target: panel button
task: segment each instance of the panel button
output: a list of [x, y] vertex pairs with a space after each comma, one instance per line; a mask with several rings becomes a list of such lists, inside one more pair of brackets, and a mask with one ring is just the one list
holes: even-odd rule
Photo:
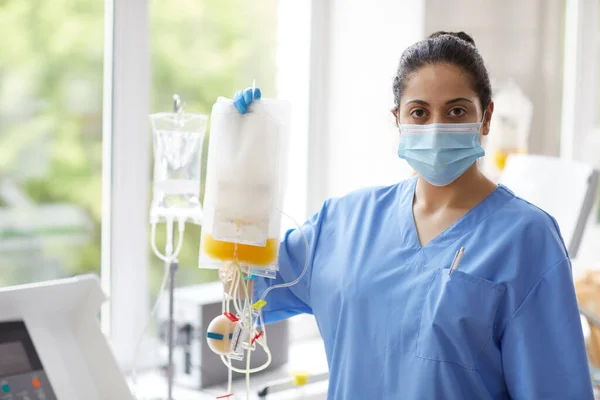
[[39, 379], [37, 378], [33, 378], [32, 381], [32, 386], [35, 388], [39, 388], [41, 387], [41, 383]]

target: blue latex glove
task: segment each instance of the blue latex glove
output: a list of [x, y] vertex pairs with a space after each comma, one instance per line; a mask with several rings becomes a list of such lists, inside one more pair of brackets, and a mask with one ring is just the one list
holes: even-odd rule
[[233, 97], [233, 103], [236, 108], [241, 114], [245, 114], [249, 105], [250, 105], [255, 98], [257, 100], [261, 98], [261, 92], [259, 88], [254, 88], [254, 95], [252, 95], [252, 88], [248, 88], [244, 90], [236, 92]]

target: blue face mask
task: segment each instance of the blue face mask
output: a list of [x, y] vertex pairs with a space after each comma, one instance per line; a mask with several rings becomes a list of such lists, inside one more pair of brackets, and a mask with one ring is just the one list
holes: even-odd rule
[[456, 123], [454, 124], [430, 124], [426, 125], [410, 124], [404, 124], [400, 126], [401, 132], [398, 156], [403, 159], [407, 160], [408, 164], [427, 181], [435, 186], [445, 186], [451, 183], [463, 174], [478, 158], [482, 157], [485, 153], [479, 142], [481, 123]]

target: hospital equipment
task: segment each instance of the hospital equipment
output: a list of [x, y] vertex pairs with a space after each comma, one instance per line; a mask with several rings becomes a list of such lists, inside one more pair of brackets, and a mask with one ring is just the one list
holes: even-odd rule
[[186, 113], [179, 97], [174, 95], [174, 111], [170, 113], [158, 113], [150, 116], [153, 128], [154, 144], [154, 164], [153, 197], [151, 212], [151, 223], [169, 220], [182, 220], [200, 224], [202, 219], [202, 211], [200, 200], [201, 161], [206, 122], [207, 118], [203, 115]]
[[[254, 86], [242, 94], [245, 108], [240, 111], [231, 99], [219, 98], [213, 107], [211, 118], [211, 138], [209, 144], [206, 187], [203, 205], [205, 214], [200, 244], [199, 268], [219, 268], [219, 275], [228, 290], [223, 299], [222, 313], [211, 322], [206, 333], [207, 341], [231, 372], [246, 373], [246, 393], [250, 395], [250, 373], [259, 372], [268, 367], [272, 360], [261, 310], [268, 302], [264, 299], [272, 289], [292, 287], [302, 279], [308, 268], [308, 258], [303, 270], [293, 281], [267, 288], [259, 299], [253, 299], [250, 289], [252, 280], [258, 277], [275, 278], [280, 237], [281, 215], [286, 215], [282, 210], [287, 162], [287, 147], [289, 132], [290, 108], [287, 102], [268, 99], [254, 100], [260, 97]], [[266, 363], [251, 369], [251, 352], [261, 346], [267, 357]], [[231, 360], [245, 360], [245, 369], [235, 367]], [[308, 243], [300, 226], [298, 228], [308, 251]], [[231, 396], [231, 374], [228, 380], [228, 393], [224, 397]]]
[[[257, 276], [275, 277], [277, 263], [283, 198], [290, 111], [287, 102], [266, 99], [251, 101], [260, 97], [253, 85], [244, 116], [238, 111], [231, 100], [219, 98], [213, 108], [211, 122], [211, 138], [209, 147], [206, 189], [202, 209], [199, 202], [200, 153], [206, 117], [185, 114], [178, 96], [174, 95], [174, 112], [151, 115], [155, 140], [155, 159], [154, 196], [150, 216], [152, 227], [152, 248], [157, 257], [165, 262], [165, 274], [158, 299], [151, 315], [156, 314], [165, 286], [169, 283], [169, 316], [167, 324], [168, 362], [167, 370], [168, 386], [168, 400], [172, 399], [174, 372], [175, 321], [174, 308], [174, 278], [177, 267], [177, 256], [181, 248], [186, 222], [202, 223], [199, 260], [200, 267], [219, 268], [222, 282], [231, 288], [223, 297], [221, 313], [208, 326], [205, 337], [209, 348], [219, 355], [229, 370], [227, 397], [231, 396], [232, 371], [246, 374], [247, 393], [249, 397], [249, 374], [267, 369], [272, 360], [260, 309], [266, 304], [265, 297], [270, 290], [295, 285], [304, 275], [307, 268], [293, 282], [268, 288], [257, 301], [253, 301], [249, 289], [249, 282]], [[157, 222], [165, 222], [167, 241], [164, 254], [158, 251], [155, 240]], [[251, 367], [251, 352], [259, 345], [266, 353], [266, 361], [258, 367]], [[245, 357], [245, 370], [233, 365], [232, 360], [242, 361]], [[178, 244], [174, 245], [174, 227], [176, 223], [179, 233]], [[181, 333], [192, 336], [191, 326]], [[136, 382], [134, 365], [133, 383]], [[135, 354], [139, 354], [139, 342]]]
[[[260, 388], [257, 394], [260, 399], [268, 399], [268, 396], [277, 393], [285, 392], [297, 388], [324, 382], [328, 380], [328, 374], [326, 373], [312, 374], [300, 372], [294, 372], [291, 377], [272, 382]], [[325, 399], [325, 396], [321, 395], [313, 395], [310, 399]], [[306, 396], [302, 396], [301, 399], [306, 399]]]
[[100, 326], [98, 316], [101, 305], [106, 299], [96, 276], [85, 275], [72, 278], [5, 288], [0, 289], [0, 398], [18, 400], [83, 400], [104, 400], [108, 399], [131, 400], [132, 396]]
[[281, 218], [287, 162], [286, 156], [289, 131], [290, 110], [287, 102], [268, 99], [255, 100], [243, 116], [229, 99], [219, 98], [213, 107], [211, 117], [211, 134], [209, 143], [206, 186], [204, 205], [205, 219], [203, 225], [199, 263], [201, 268], [219, 268], [225, 263], [239, 262], [247, 274], [273, 277], [277, 270], [276, 262], [279, 247]]
[[533, 112], [533, 104], [514, 81], [510, 80], [501, 83], [495, 82], [493, 99], [494, 103], [494, 115], [491, 121], [490, 130], [491, 134], [486, 137], [484, 146], [489, 157], [484, 163], [484, 173], [493, 178], [498, 177], [504, 169], [507, 157], [511, 154], [525, 154], [528, 150], [528, 143]]
[[[222, 281], [214, 282], [176, 288], [174, 296], [174, 328], [175, 332], [174, 365], [174, 385], [179, 388], [204, 389], [226, 384], [228, 380], [228, 369], [222, 362], [219, 355], [213, 353], [209, 347], [206, 335], [210, 323], [216, 315], [222, 314], [223, 288]], [[280, 321], [269, 326], [269, 348], [272, 354], [272, 362], [264, 372], [273, 371], [288, 362], [289, 352], [289, 321]], [[169, 316], [168, 304], [163, 302], [158, 313], [158, 323], [162, 332], [166, 332]], [[261, 351], [257, 351], [252, 354], [251, 363], [251, 369], [263, 365], [267, 360], [266, 354]], [[233, 360], [232, 364], [238, 368], [243, 368], [243, 362]]]
[[513, 154], [508, 157], [505, 168], [500, 178], [499, 182], [511, 189], [518, 196], [540, 207], [549, 213], [556, 219], [568, 249], [571, 258], [576, 258], [585, 229], [588, 220], [595, 200], [599, 177], [598, 171], [591, 166], [581, 162], [565, 160], [560, 158], [537, 155]]
[[[186, 113], [178, 95], [173, 95], [173, 112], [153, 114], [151, 118], [154, 138], [154, 172], [153, 199], [150, 212], [151, 234], [151, 244], [154, 254], [165, 263], [165, 270], [158, 298], [152, 311], [146, 327], [142, 333], [142, 337], [158, 309], [167, 284], [169, 288], [169, 321], [167, 325], [168, 359], [167, 370], [167, 400], [172, 400], [173, 385], [174, 321], [174, 302], [175, 276], [178, 266], [177, 258], [182, 246], [186, 222], [201, 224], [203, 216], [199, 198], [200, 188], [200, 177], [201, 153], [207, 116], [202, 115]], [[156, 224], [164, 221], [166, 229], [166, 239], [165, 252], [161, 254], [156, 245]], [[140, 338], [135, 351], [132, 376], [133, 385], [136, 386], [136, 362], [139, 354], [142, 338]], [[177, 224], [178, 236], [177, 243], [174, 247], [174, 224]]]

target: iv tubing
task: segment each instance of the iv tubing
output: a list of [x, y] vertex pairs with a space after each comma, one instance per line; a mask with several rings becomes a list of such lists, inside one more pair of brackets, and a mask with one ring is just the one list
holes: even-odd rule
[[[178, 220], [178, 229], [180, 234], [176, 248], [174, 252], [172, 250], [172, 239], [173, 229], [172, 231], [173, 220], [168, 218], [167, 223], [167, 242], [165, 251], [166, 255], [161, 254], [158, 250], [156, 246], [155, 236], [156, 234], [156, 224], [154, 221], [151, 226], [151, 243], [152, 249], [154, 253], [159, 259], [168, 264], [170, 264], [178, 255], [181, 250], [183, 243], [183, 234], [185, 227], [185, 220]], [[170, 236], [171, 240], [168, 240]]]
[[[137, 400], [136, 390], [137, 388], [137, 363], [141, 344], [146, 332], [158, 310], [160, 304], [164, 296], [165, 290], [169, 280], [170, 265], [177, 257], [182, 247], [185, 228], [185, 220], [178, 220], [178, 230], [179, 236], [175, 252], [172, 252], [173, 223], [173, 219], [167, 219], [167, 237], [171, 239], [171, 244], [167, 243], [165, 247], [165, 252], [168, 256], [163, 256], [157, 249], [155, 241], [156, 225], [154, 221], [151, 226], [151, 244], [155, 255], [165, 263], [165, 269], [159, 291], [158, 297], [149, 316], [148, 320], [136, 344], [132, 366], [131, 377], [134, 395]], [[169, 235], [169, 230], [171, 231]]]
[[301, 234], [305, 244], [305, 249], [306, 253], [305, 258], [305, 265], [303, 270], [301, 273], [294, 281], [268, 287], [263, 293], [260, 300], [264, 300], [267, 294], [272, 290], [280, 288], [285, 288], [293, 286], [299, 282], [303, 278], [306, 273], [308, 269], [309, 263], [309, 246], [307, 238], [300, 225], [292, 217], [281, 210], [278, 209], [281, 213], [287, 217], [297, 226], [300, 233]]
[[[222, 304], [222, 312], [229, 312], [231, 299], [231, 293], [233, 288], [230, 286], [229, 290], [227, 294], [224, 294], [224, 296]], [[231, 393], [232, 391], [232, 378], [233, 380], [232, 372], [234, 372], [230, 369], [228, 369], [227, 391], [227, 393]], [[231, 362], [231, 358], [227, 357], [227, 361]], [[235, 306], [235, 301], [234, 304]]]
[[[245, 370], [246, 378], [246, 387], [247, 391], [246, 396], [249, 400], [250, 392], [250, 371], [251, 347], [250, 343], [253, 331], [250, 329], [252, 326], [252, 316], [251, 312], [248, 312], [249, 324], [248, 334], [249, 336], [248, 340], [248, 344], [246, 364], [246, 372]], [[236, 262], [237, 270], [239, 278], [239, 282], [242, 286], [244, 290], [245, 299], [246, 305], [249, 309], [250, 301], [247, 286], [243, 279], [243, 275], [240, 264]]]
[[[230, 361], [225, 356], [221, 356], [221, 359], [228, 369], [238, 373], [246, 374], [247, 378], [250, 374], [262, 371], [268, 367], [272, 360], [272, 356], [266, 344], [266, 338], [263, 333], [263, 336], [257, 339], [257, 343], [261, 346], [267, 355], [267, 361], [262, 366], [251, 369], [249, 366], [248, 356], [246, 370], [240, 369], [232, 366]], [[242, 314], [236, 302], [237, 287], [240, 282], [243, 286], [245, 296], [248, 301], [247, 305], [249, 305], [249, 296], [247, 288], [244, 281], [243, 281], [241, 268], [238, 264], [238, 269], [232, 281], [234, 283], [230, 289], [233, 295], [234, 305], [238, 314]], [[252, 318], [250, 313], [250, 325], [252, 328]], [[264, 332], [264, 326], [262, 323], [262, 316], [261, 319], [261, 326]], [[250, 339], [249, 342], [249, 346], [248, 353], [250, 353]], [[240, 281], [236, 284], [236, 278]], [[248, 379], [246, 381], [248, 391]]]
[[[248, 379], [250, 374], [262, 371], [268, 367], [272, 360], [272, 355], [267, 345], [266, 329], [264, 327], [264, 321], [262, 315], [262, 311], [259, 312], [258, 322], [264, 335], [255, 341], [263, 348], [267, 356], [267, 360], [262, 366], [252, 369], [249, 368], [250, 362], [250, 341], [248, 344], [249, 347], [248, 352], [247, 366], [246, 370], [239, 369], [231, 365], [231, 358], [221, 355], [221, 360], [230, 371], [246, 374], [247, 394], [249, 393], [249, 381]], [[305, 263], [303, 271], [295, 280], [290, 282], [272, 286], [266, 289], [261, 296], [261, 300], [264, 300], [268, 293], [274, 289], [290, 287], [298, 283], [304, 276], [308, 270], [309, 262], [309, 253], [310, 251], [308, 241], [302, 227], [291, 216], [279, 209], [277, 210], [290, 219], [297, 227], [302, 237], [305, 244]], [[230, 287], [228, 295], [230, 299], [233, 298], [233, 302], [237, 313], [241, 315], [241, 308], [237, 302], [237, 296], [238, 288], [235, 282], [238, 281], [242, 283], [247, 303], [249, 306], [249, 297], [247, 288], [243, 278], [241, 268], [238, 263], [238, 268], [232, 280], [234, 287]], [[250, 327], [253, 327], [252, 318], [250, 315]]]

